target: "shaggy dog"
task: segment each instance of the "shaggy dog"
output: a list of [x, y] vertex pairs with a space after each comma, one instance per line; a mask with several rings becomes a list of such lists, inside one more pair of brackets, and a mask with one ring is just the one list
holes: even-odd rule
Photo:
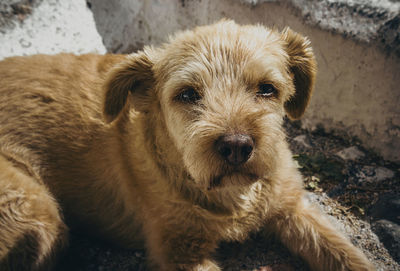
[[211, 256], [221, 240], [244, 240], [252, 231], [263, 231], [275, 234], [293, 253], [301, 256], [313, 270], [375, 270], [366, 257], [332, 226], [324, 216], [303, 197], [302, 178], [293, 161], [281, 126], [285, 113], [294, 120], [302, 115], [310, 99], [315, 78], [316, 66], [309, 40], [287, 28], [281, 33], [262, 26], [240, 26], [231, 21], [222, 21], [216, 24], [179, 33], [159, 48], [148, 47], [132, 55], [70, 55], [15, 57], [0, 61], [0, 270], [30, 270], [50, 268], [58, 250], [66, 246], [68, 227], [78, 226], [111, 242], [129, 248], [146, 247], [150, 264], [154, 270], [221, 270]]

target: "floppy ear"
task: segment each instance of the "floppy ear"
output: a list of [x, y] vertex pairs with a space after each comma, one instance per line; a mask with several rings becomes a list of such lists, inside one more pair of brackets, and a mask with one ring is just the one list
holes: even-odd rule
[[108, 74], [104, 85], [105, 91], [105, 97], [103, 110], [106, 121], [109, 122], [113, 121], [119, 114], [126, 104], [129, 93], [131, 93], [134, 107], [140, 111], [144, 111], [146, 103], [148, 99], [148, 91], [152, 86], [154, 79], [152, 68], [153, 64], [150, 59], [147, 53], [142, 51], [138, 53], [132, 54], [126, 57], [124, 61], [114, 67]]
[[285, 108], [288, 116], [292, 119], [297, 119], [302, 116], [310, 100], [314, 86], [316, 74], [316, 63], [314, 55], [308, 39], [293, 31], [289, 28], [285, 28], [281, 34], [282, 39], [286, 42], [286, 48], [289, 58], [289, 67], [294, 79], [295, 93], [285, 104]]

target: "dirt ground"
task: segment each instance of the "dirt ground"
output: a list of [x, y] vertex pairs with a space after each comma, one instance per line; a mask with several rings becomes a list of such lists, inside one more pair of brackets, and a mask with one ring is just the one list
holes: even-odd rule
[[[357, 139], [334, 133], [327, 134], [321, 129], [312, 132], [301, 129], [299, 122], [285, 122], [289, 141], [295, 157], [304, 176], [305, 187], [310, 191], [309, 200], [320, 206], [323, 211], [329, 215], [333, 223], [350, 238], [353, 243], [360, 247], [375, 264], [379, 270], [400, 270], [400, 265], [392, 258], [397, 252], [388, 250], [371, 230], [371, 222], [379, 218], [370, 214], [379, 199], [388, 194], [394, 195], [398, 200], [400, 193], [400, 183], [399, 178], [400, 166], [384, 160], [377, 155], [361, 146]], [[222, 243], [215, 256], [224, 270], [295, 271], [308, 270], [305, 264], [299, 259], [291, 255], [279, 242], [272, 237], [254, 235], [244, 243]], [[83, 270], [87, 271], [126, 270], [146, 270], [146, 256], [145, 251], [127, 251], [112, 247], [98, 240], [90, 239], [81, 234], [72, 232], [71, 237], [70, 248], [62, 258], [56, 270]], [[353, 151], [346, 156], [346, 152], [349, 148]]]

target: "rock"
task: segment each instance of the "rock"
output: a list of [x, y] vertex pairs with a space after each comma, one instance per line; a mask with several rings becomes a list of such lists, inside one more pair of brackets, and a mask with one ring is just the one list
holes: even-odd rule
[[4, 0], [0, 2], [0, 29], [7, 27], [11, 28], [15, 26], [17, 20], [23, 20], [27, 15], [31, 13], [33, 7], [37, 6], [42, 0]]
[[[348, 236], [352, 243], [362, 249], [369, 259], [375, 259], [374, 263], [378, 270], [400, 270], [400, 265], [389, 258], [391, 258], [387, 250], [392, 248], [397, 249], [399, 243], [387, 243], [392, 247], [385, 247], [387, 246], [381, 238], [382, 243], [380, 243], [378, 237], [377, 238], [378, 233], [374, 233], [371, 228], [371, 225], [366, 222], [355, 217], [336, 201], [328, 197], [325, 193], [319, 194], [311, 193], [307, 193], [306, 198], [312, 203], [319, 207], [327, 216], [330, 221], [336, 228], [347, 236]], [[399, 226], [389, 221], [388, 223], [378, 223], [376, 227], [380, 227], [382, 235], [386, 237], [389, 236], [389, 239], [397, 236], [397, 230]], [[379, 226], [387, 224], [394, 225], [386, 229], [384, 226]], [[391, 257], [395, 257], [392, 253]]]
[[374, 231], [396, 261], [400, 261], [400, 226], [397, 224], [393, 222], [386, 220], [378, 220], [372, 224], [372, 227]]
[[389, 220], [398, 224], [400, 224], [400, 195], [387, 193], [389, 194], [381, 195], [378, 201], [372, 206], [368, 212], [369, 215], [373, 217], [374, 220], [383, 219]]
[[[349, 37], [358, 40], [370, 43], [377, 42], [384, 48], [389, 51], [394, 51], [400, 56], [400, 5], [399, 1], [393, 0], [368, 0], [346, 1], [312, 0], [289, 0], [287, 2], [298, 9], [309, 24], [318, 26], [323, 29]], [[239, 0], [252, 6], [256, 6], [266, 2], [277, 2], [277, 0]]]
[[294, 141], [298, 144], [306, 148], [311, 148], [311, 143], [307, 135], [305, 134], [301, 135], [299, 135], [294, 138], [293, 137], [293, 141]]
[[329, 199], [326, 193], [318, 194], [317, 194], [309, 192], [306, 195], [307, 200], [309, 200], [313, 205], [318, 207], [323, 213], [327, 214], [327, 217], [334, 227], [338, 229], [343, 233], [346, 232], [346, 225], [345, 225], [332, 215], [333, 214], [335, 213], [334, 206], [330, 205], [332, 204], [327, 204], [327, 200], [329, 200]]
[[392, 170], [390, 170], [384, 167], [377, 167], [375, 171], [375, 177], [377, 181], [381, 181], [392, 178], [396, 175], [395, 174]]
[[[84, 0], [73, 1], [51, 0], [34, 1], [35, 4], [31, 6], [27, 5], [32, 1], [27, 1], [5, 0], [0, 7], [0, 15], [4, 20], [0, 20], [0, 59], [10, 56], [19, 55], [27, 55], [41, 53], [50, 54], [54, 54], [62, 52], [67, 52], [79, 54], [94, 52], [95, 53], [105, 53], [106, 51], [101, 38], [96, 29], [95, 23], [91, 11], [88, 9]], [[14, 16], [19, 11], [21, 16]]]
[[377, 0], [337, 1], [322, 0], [291, 0], [290, 2], [301, 11], [302, 15], [306, 18], [307, 22], [313, 25], [317, 25], [324, 29], [341, 34], [345, 36], [369, 43], [378, 42], [386, 49], [394, 51], [400, 56], [400, 47], [399, 36], [400, 24], [399, 26], [400, 5], [399, 1]]
[[346, 161], [349, 160], [354, 161], [359, 159], [365, 156], [366, 155], [355, 146], [354, 146], [343, 149], [335, 154]]
[[358, 179], [357, 182], [360, 183], [366, 182], [373, 183], [383, 181], [394, 177], [395, 176], [395, 172], [389, 169], [384, 167], [364, 166], [355, 174]]

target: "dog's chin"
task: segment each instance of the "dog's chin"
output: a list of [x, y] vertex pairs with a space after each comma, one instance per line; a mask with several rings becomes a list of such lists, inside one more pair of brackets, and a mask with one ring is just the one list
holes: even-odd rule
[[252, 184], [261, 178], [259, 176], [255, 174], [246, 172], [247, 173], [233, 171], [233, 172], [224, 173], [217, 175], [213, 177], [208, 181], [208, 185], [207, 190], [210, 191], [226, 188], [228, 188], [232, 186], [247, 186]]

